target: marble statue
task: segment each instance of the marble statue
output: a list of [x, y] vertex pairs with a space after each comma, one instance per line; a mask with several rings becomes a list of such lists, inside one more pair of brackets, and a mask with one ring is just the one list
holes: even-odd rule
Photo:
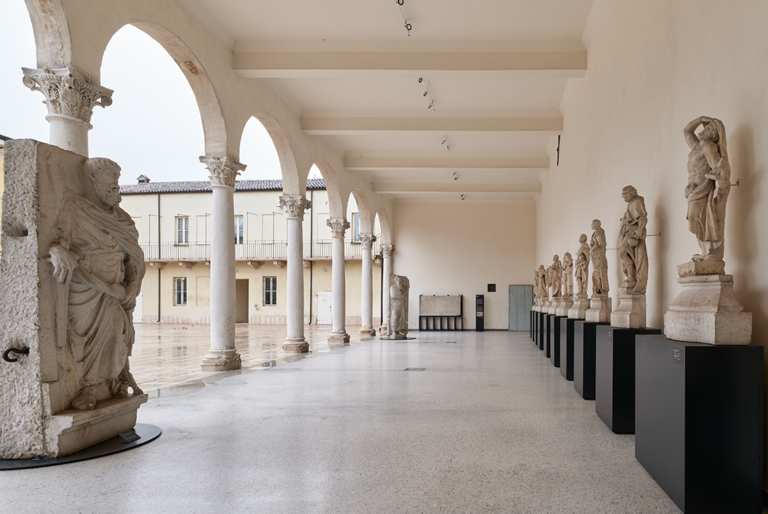
[[563, 277], [564, 278], [563, 287], [564, 288], [563, 297], [571, 298], [573, 295], [573, 262], [572, 255], [568, 252], [566, 252], [563, 257], [562, 265]]
[[553, 255], [553, 263], [551, 266], [551, 273], [552, 279], [551, 283], [552, 289], [552, 298], [558, 300], [561, 298], [562, 290], [562, 281], [563, 267], [558, 255]]
[[[724, 124], [718, 119], [702, 116], [688, 123], [683, 132], [690, 150], [688, 157], [688, 183], [685, 189], [685, 196], [688, 203], [687, 218], [689, 231], [695, 235], [701, 252], [692, 256], [691, 261], [678, 266], [678, 282], [683, 289], [664, 315], [664, 334], [669, 339], [718, 345], [750, 345], [752, 332], [752, 313], [743, 312], [743, 307], [735, 297], [733, 275], [725, 275], [724, 250], [724, 235], [726, 202], [730, 191], [731, 169], [728, 156]], [[702, 129], [697, 135], [695, 131], [701, 125]]]
[[390, 274], [390, 288], [390, 318], [389, 333], [392, 334], [394, 339], [407, 339], [408, 329], [409, 288], [410, 284], [407, 277]]
[[538, 272], [538, 281], [541, 298], [542, 302], [546, 302], [549, 300], [549, 296], [547, 278], [547, 273], [545, 269], [544, 265], [540, 265]]
[[[726, 202], [730, 191], [730, 180], [731, 170], [727, 152], [726, 135], [723, 123], [717, 119], [702, 116], [690, 122], [684, 129], [685, 139], [691, 150], [688, 156], [688, 183], [685, 189], [685, 196], [688, 202], [687, 218], [689, 231], [696, 236], [701, 252], [693, 256], [691, 262], [678, 267], [680, 276], [697, 275], [724, 274], [724, 235]], [[699, 126], [703, 127], [697, 136], [695, 131]]]
[[587, 242], [587, 238], [586, 234], [582, 234], [579, 239], [580, 246], [576, 253], [577, 254], [576, 269], [577, 297], [587, 298], [590, 255], [590, 248]]
[[131, 374], [128, 361], [134, 341], [132, 315], [145, 271], [144, 256], [138, 244], [138, 233], [131, 217], [119, 207], [120, 199], [118, 181], [121, 168], [113, 161], [102, 158], [94, 158], [84, 161], [82, 173], [92, 180], [91, 194], [69, 197], [58, 219], [60, 239], [49, 246], [49, 252], [54, 276], [60, 284], [69, 286], [68, 306], [69, 329], [68, 333], [79, 392], [70, 404], [77, 410], [92, 410], [96, 404], [96, 387], [105, 386], [112, 398], [127, 396], [129, 386], [134, 394], [142, 394]]
[[646, 245], [646, 236], [647, 214], [643, 197], [639, 196], [636, 189], [631, 185], [623, 188], [622, 197], [627, 205], [625, 213], [620, 220], [619, 241], [619, 254], [625, 279], [618, 291], [618, 305], [611, 315], [611, 326], [622, 328], [637, 329], [646, 327], [646, 299], [645, 295], [648, 278], [648, 257]]
[[590, 256], [593, 266], [592, 282], [593, 290], [593, 295], [605, 295], [609, 292], [608, 273], [608, 264], [606, 256], [607, 243], [605, 233], [601, 226], [600, 220], [593, 220], [591, 227], [593, 232], [590, 242]]
[[592, 287], [593, 293], [590, 299], [590, 306], [586, 313], [585, 319], [589, 322], [606, 322], [610, 321], [611, 305], [611, 300], [608, 295], [609, 290], [608, 275], [608, 262], [606, 256], [607, 243], [605, 233], [599, 220], [593, 220], [591, 226], [593, 233], [590, 242], [590, 259], [593, 265], [592, 282]]
[[647, 213], [643, 196], [639, 196], [636, 189], [631, 185], [623, 188], [622, 196], [627, 205], [627, 209], [620, 221], [620, 233], [619, 256], [622, 262], [623, 271], [626, 278], [622, 286], [627, 289], [627, 294], [645, 294], [648, 278], [648, 257], [646, 245], [646, 235]]

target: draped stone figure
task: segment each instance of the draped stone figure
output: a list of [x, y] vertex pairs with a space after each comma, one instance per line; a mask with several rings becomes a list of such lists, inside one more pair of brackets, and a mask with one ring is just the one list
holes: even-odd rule
[[553, 255], [553, 263], [550, 268], [551, 270], [551, 274], [552, 296], [553, 300], [560, 300], [562, 293], [562, 279], [563, 267], [558, 255]]
[[562, 265], [563, 273], [563, 287], [564, 291], [563, 293], [563, 297], [570, 298], [573, 296], [573, 262], [572, 255], [568, 252], [566, 252], [563, 257]]
[[544, 265], [540, 265], [538, 272], [538, 277], [539, 289], [542, 301], [545, 302], [549, 300], [549, 296], [547, 278], [547, 273], [545, 269]]
[[128, 361], [134, 341], [132, 315], [145, 271], [144, 256], [138, 244], [138, 233], [131, 217], [118, 206], [120, 200], [118, 183], [120, 167], [110, 159], [92, 158], [83, 163], [83, 175], [91, 178], [92, 192], [68, 198], [58, 218], [60, 239], [49, 247], [50, 260], [54, 268], [54, 277], [62, 284], [69, 285], [68, 306], [69, 324], [67, 334], [79, 392], [71, 404], [74, 409], [89, 410], [95, 407], [98, 398], [127, 396], [130, 386], [134, 395], [142, 394], [131, 374]]
[[594, 231], [590, 241], [590, 256], [593, 266], [592, 282], [593, 290], [593, 295], [607, 295], [609, 291], [608, 274], [608, 264], [606, 256], [606, 252], [607, 246], [605, 233], [601, 226], [600, 220], [593, 220], [591, 227]]
[[408, 329], [409, 288], [410, 284], [407, 277], [390, 274], [390, 323], [389, 327], [390, 333], [394, 335], [394, 339], [407, 339]]
[[639, 196], [636, 189], [631, 185], [623, 188], [622, 196], [627, 205], [627, 209], [620, 221], [620, 232], [619, 255], [622, 262], [623, 271], [626, 278], [623, 284], [627, 294], [645, 294], [648, 278], [648, 258], [646, 244], [646, 235], [647, 213], [643, 197]]
[[579, 239], [580, 246], [576, 253], [577, 259], [575, 264], [576, 272], [577, 296], [585, 298], [587, 297], [588, 280], [588, 273], [590, 258], [590, 248], [587, 242], [587, 238], [586, 234], [582, 234]]
[[[693, 255], [691, 263], [679, 267], [680, 276], [695, 275], [724, 274], [724, 245], [725, 208], [730, 189], [730, 180], [731, 170], [727, 152], [726, 135], [723, 123], [718, 119], [702, 116], [690, 122], [684, 129], [684, 137], [691, 150], [688, 156], [688, 183], [685, 189], [685, 196], [688, 202], [687, 218], [689, 230], [696, 236], [701, 253]], [[697, 135], [694, 130], [703, 125], [701, 132]]]

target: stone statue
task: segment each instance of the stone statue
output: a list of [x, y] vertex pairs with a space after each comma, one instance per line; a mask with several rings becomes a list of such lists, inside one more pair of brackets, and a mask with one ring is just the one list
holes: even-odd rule
[[539, 303], [538, 302], [540, 295], [538, 275], [538, 270], [535, 270], [534, 275], [533, 287], [534, 297], [535, 303]]
[[620, 221], [620, 233], [619, 256], [622, 262], [623, 271], [626, 278], [623, 284], [627, 294], [645, 294], [648, 278], [648, 258], [646, 244], [646, 235], [647, 213], [643, 197], [639, 196], [636, 189], [631, 185], [623, 188], [622, 196], [627, 205], [627, 209]]
[[586, 234], [582, 234], [579, 238], [580, 246], [576, 253], [577, 257], [576, 266], [576, 275], [577, 291], [576, 295], [583, 298], [587, 298], [588, 279], [589, 275], [588, 273], [590, 258], [590, 248], [587, 242], [587, 238]]
[[605, 233], [601, 226], [600, 220], [593, 220], [591, 227], [594, 231], [590, 241], [590, 256], [593, 266], [592, 282], [593, 290], [593, 295], [607, 295], [609, 291], [608, 274], [608, 264], [606, 256], [606, 252], [607, 246]]
[[563, 267], [558, 255], [553, 255], [553, 264], [550, 266], [552, 279], [551, 281], [552, 289], [552, 296], [553, 300], [560, 300], [562, 292], [562, 279]]
[[[694, 255], [690, 263], [678, 267], [680, 276], [699, 275], [724, 274], [724, 234], [726, 202], [730, 191], [730, 180], [731, 170], [727, 152], [726, 135], [724, 125], [720, 120], [702, 116], [690, 122], [684, 129], [684, 135], [687, 143], [691, 150], [688, 157], [688, 183], [685, 189], [685, 196], [688, 202], [687, 218], [689, 229], [696, 237], [702, 253]], [[694, 131], [700, 126], [704, 126], [697, 136]]]
[[95, 408], [97, 399], [127, 396], [129, 386], [135, 396], [142, 393], [131, 374], [128, 361], [134, 341], [132, 315], [145, 271], [144, 256], [138, 244], [138, 233], [131, 217], [119, 207], [120, 198], [118, 182], [121, 167], [109, 159], [91, 158], [83, 162], [82, 175], [90, 179], [91, 191], [81, 196], [69, 196], [58, 218], [60, 239], [51, 245], [49, 250], [54, 276], [61, 284], [68, 285], [68, 339], [79, 394], [70, 402], [73, 409], [88, 410]]
[[408, 320], [409, 292], [410, 284], [407, 277], [390, 274], [390, 318], [389, 333], [394, 335], [394, 339], [407, 339], [408, 329]]
[[564, 290], [563, 297], [567, 298], [571, 298], [573, 295], [573, 260], [571, 254], [568, 252], [566, 252], [563, 257], [562, 266], [563, 270], [564, 284], [563, 283]]
[[549, 296], [547, 278], [547, 273], [545, 269], [544, 265], [540, 265], [538, 273], [538, 277], [539, 289], [541, 296], [542, 301], [545, 302], [549, 300]]

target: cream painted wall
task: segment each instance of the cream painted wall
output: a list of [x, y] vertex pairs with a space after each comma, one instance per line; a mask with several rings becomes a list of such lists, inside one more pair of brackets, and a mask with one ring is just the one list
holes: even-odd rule
[[[464, 295], [464, 325], [468, 330], [475, 327], [474, 303], [476, 294], [485, 294], [485, 329], [508, 329], [508, 285], [531, 284], [531, 271], [534, 266], [536, 242], [536, 210], [534, 204], [458, 204], [454, 203], [426, 204], [396, 203], [394, 209], [399, 223], [395, 234], [394, 273], [408, 276], [411, 285], [410, 294], [409, 327], [413, 330], [418, 328], [419, 295]], [[497, 285], [497, 293], [487, 293], [487, 283]]]
[[[765, 345], [768, 328], [768, 276], [762, 256], [768, 252], [768, 234], [759, 226], [768, 216], [768, 181], [764, 179], [768, 162], [764, 141], [768, 141], [768, 34], [764, 27], [768, 14], [768, 3], [758, 0], [727, 2], [716, 0], [637, 0], [629, 1], [595, 0], [584, 39], [589, 53], [589, 67], [584, 79], [571, 79], [562, 106], [565, 123], [561, 142], [560, 165], [545, 173], [538, 211], [537, 263], [549, 264], [553, 253], [572, 252], [578, 247], [578, 235], [588, 231], [592, 218], [602, 219], [611, 248], [615, 248], [620, 218], [625, 210], [620, 188], [631, 183], [646, 200], [649, 215], [648, 234], [662, 234], [648, 239], [650, 274], [648, 289], [648, 325], [662, 328], [664, 313], [679, 292], [675, 265], [687, 262], [698, 249], [695, 237], [687, 230], [685, 197], [688, 148], [681, 133], [688, 122], [702, 115], [720, 118], [726, 126], [733, 181], [740, 180], [740, 187], [732, 187], [727, 206], [725, 245], [726, 272], [734, 275], [736, 297], [753, 316], [753, 344]], [[616, 251], [608, 251], [613, 302], [621, 274]]]

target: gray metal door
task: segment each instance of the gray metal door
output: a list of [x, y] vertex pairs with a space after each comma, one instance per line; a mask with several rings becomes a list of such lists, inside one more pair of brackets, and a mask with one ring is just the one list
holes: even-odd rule
[[533, 303], [533, 285], [509, 285], [509, 331], [530, 331], [530, 313]]

